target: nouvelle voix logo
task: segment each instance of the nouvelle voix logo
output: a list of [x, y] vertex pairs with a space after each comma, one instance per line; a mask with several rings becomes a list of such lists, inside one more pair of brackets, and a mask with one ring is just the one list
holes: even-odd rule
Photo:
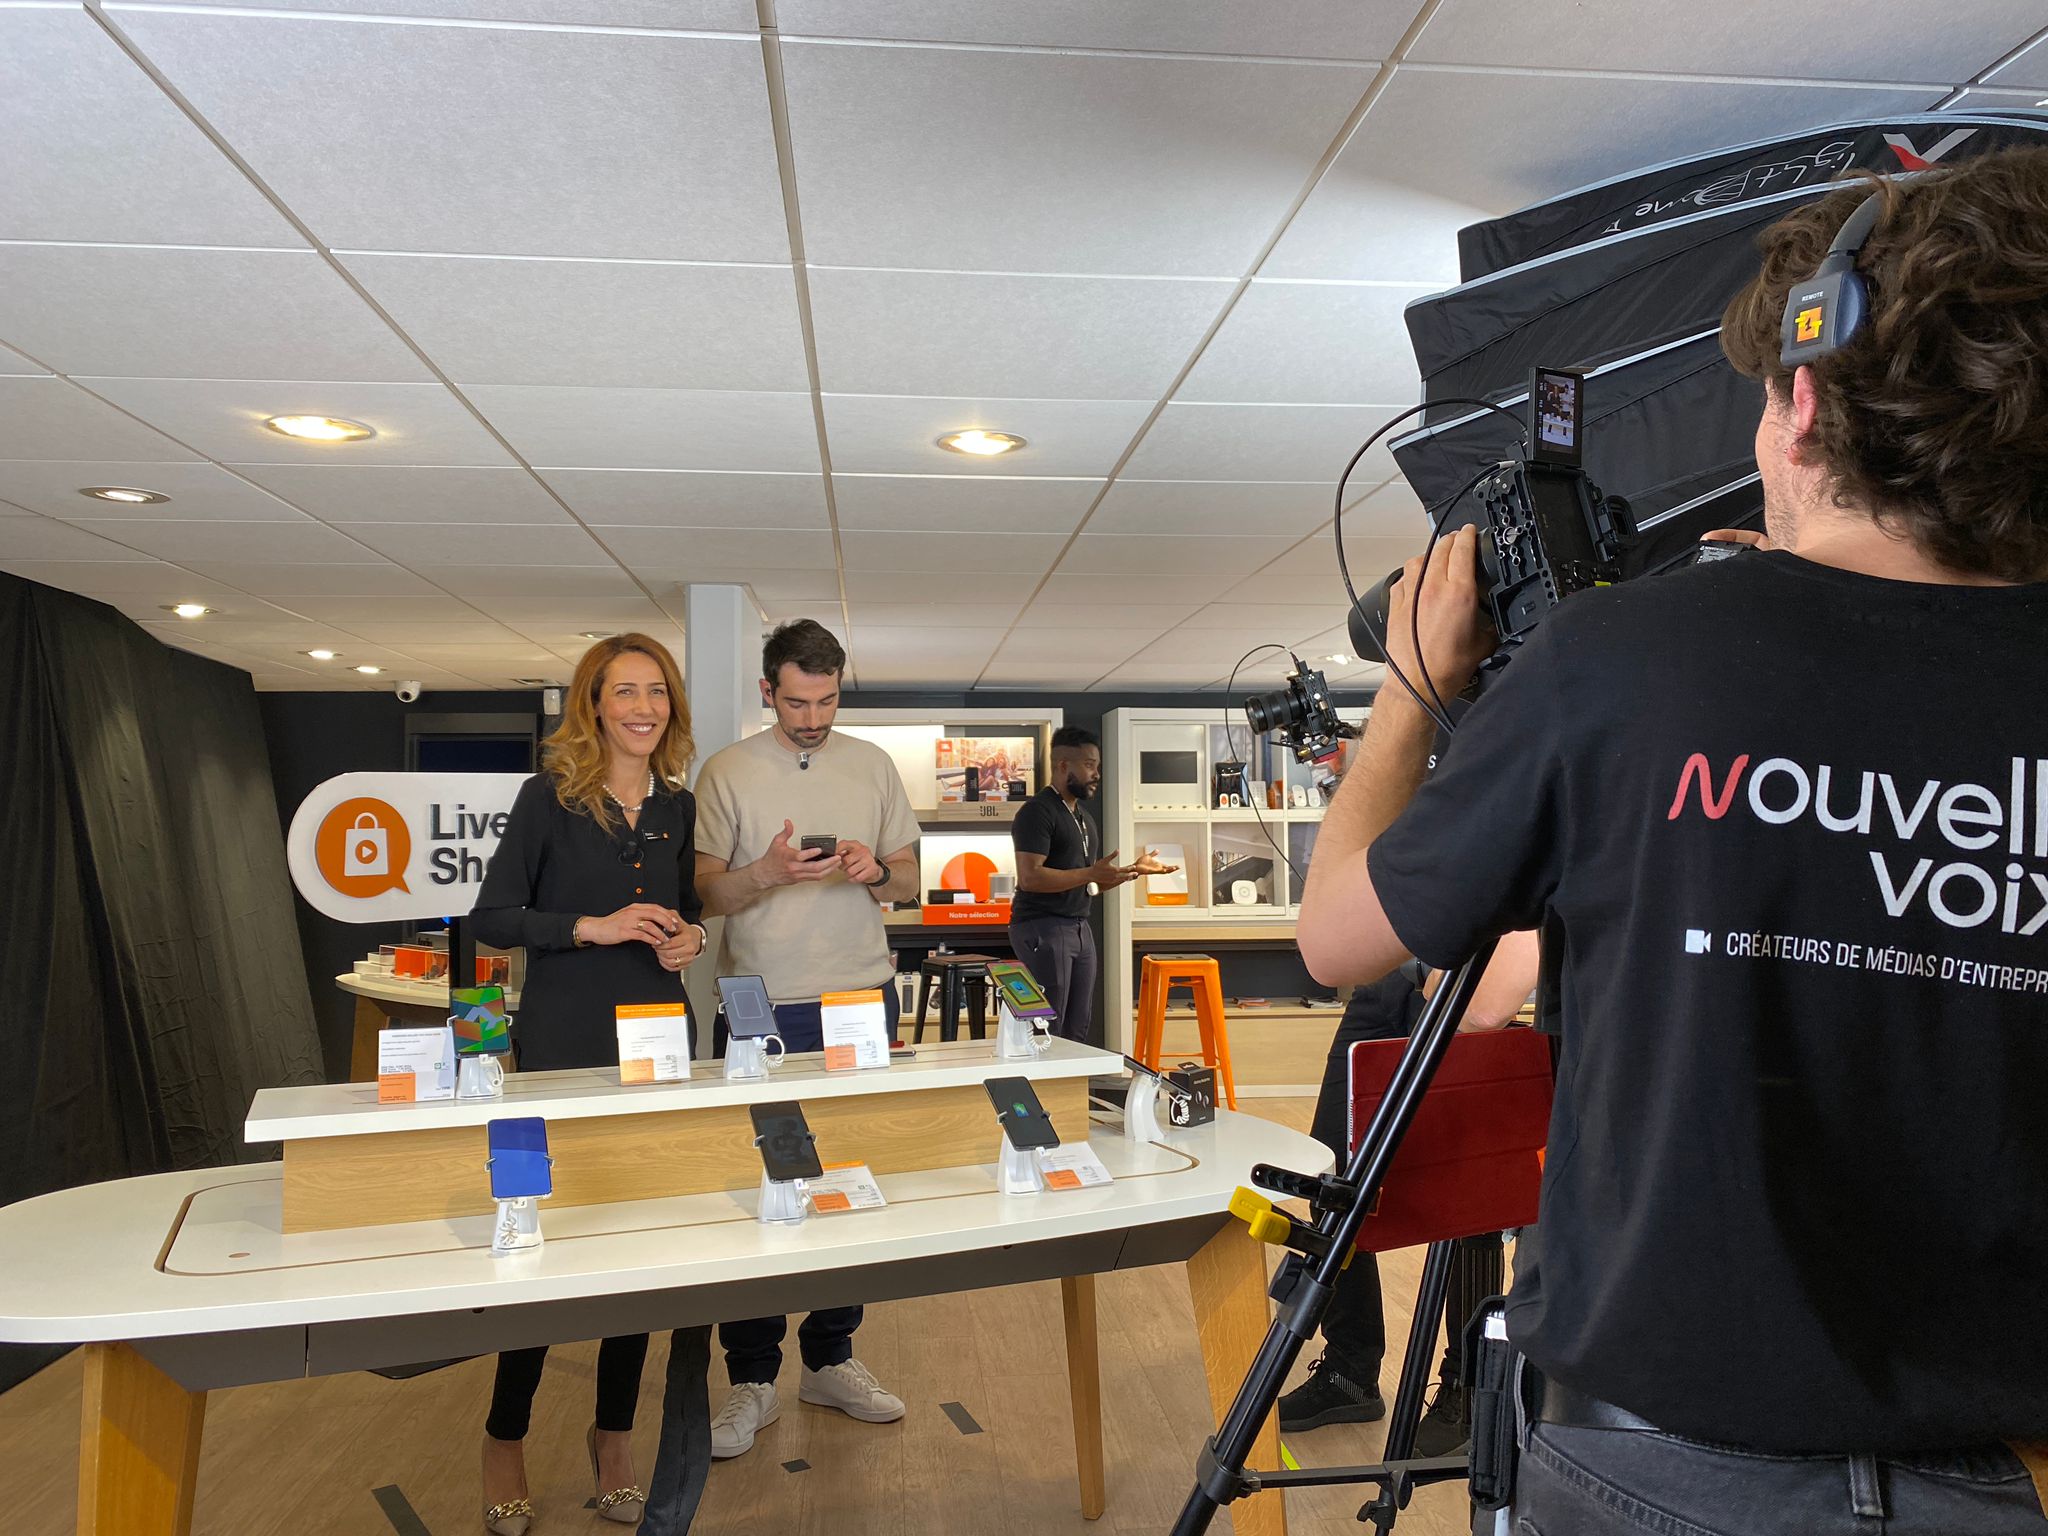
[[525, 775], [512, 774], [360, 774], [344, 774], [317, 787], [297, 809], [287, 839], [288, 862], [298, 889], [310, 904], [329, 916], [361, 922], [461, 914], [471, 910], [489, 860], [505, 830], [510, 808]]
[[[1993, 928], [2000, 933], [2032, 938], [2048, 927], [2048, 873], [2026, 867], [2020, 860], [2048, 861], [2048, 759], [2011, 758], [2009, 781], [1999, 786], [1928, 779], [1916, 785], [1877, 771], [1839, 773], [1832, 765], [1806, 766], [1781, 756], [1753, 763], [1750, 753], [1736, 757], [1718, 774], [1706, 754], [1694, 752], [1684, 763], [1667, 818], [1673, 822], [1690, 813], [1719, 823], [1740, 806], [1765, 826], [1787, 826], [1809, 819], [1821, 829], [1878, 843], [1867, 852], [1876, 888], [1888, 916], [1901, 919], [1920, 907], [1951, 929]], [[1925, 832], [1972, 859], [1916, 855], [1909, 846]], [[1709, 937], [1694, 929], [1687, 934], [1688, 952], [1709, 952], [1698, 945]]]

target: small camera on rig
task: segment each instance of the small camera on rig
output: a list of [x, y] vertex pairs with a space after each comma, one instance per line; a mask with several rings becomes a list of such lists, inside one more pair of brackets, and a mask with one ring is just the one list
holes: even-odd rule
[[1357, 735], [1356, 730], [1341, 720], [1331, 700], [1324, 675], [1291, 656], [1294, 669], [1281, 688], [1247, 698], [1243, 704], [1250, 727], [1258, 734], [1277, 734], [1299, 763], [1322, 762], [1339, 754], [1343, 741]]
[[[1527, 457], [1498, 462], [1473, 488], [1480, 510], [1475, 517], [1446, 509], [1438, 536], [1469, 523], [1479, 525], [1482, 602], [1501, 639], [1500, 660], [1564, 598], [1591, 587], [1614, 584], [1623, 578], [1619, 557], [1637, 533], [1626, 500], [1604, 495], [1581, 468], [1585, 374], [1579, 370], [1534, 368], [1530, 388], [1531, 439]], [[1391, 589], [1403, 574], [1397, 569], [1360, 598], [1347, 624], [1356, 654], [1383, 662]]]

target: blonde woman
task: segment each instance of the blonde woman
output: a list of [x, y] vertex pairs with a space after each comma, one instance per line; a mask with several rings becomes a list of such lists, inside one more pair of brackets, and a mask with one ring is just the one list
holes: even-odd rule
[[[472, 915], [474, 931], [486, 944], [526, 949], [527, 967], [516, 1026], [522, 1072], [609, 1065], [616, 1061], [615, 1006], [685, 999], [680, 972], [702, 949], [701, 909], [694, 883], [696, 804], [683, 782], [694, 753], [688, 710], [674, 660], [658, 640], [627, 633], [598, 642], [583, 656], [567, 694], [563, 722], [544, 744], [544, 770], [521, 787]], [[600, 1514], [626, 1525], [639, 1521], [646, 1500], [634, 1477], [630, 1438], [648, 1339], [645, 1334], [603, 1340], [598, 1356], [596, 1417], [586, 1437]], [[522, 1445], [546, 1353], [545, 1347], [501, 1354], [483, 1448], [484, 1525], [493, 1536], [524, 1536], [534, 1516], [525, 1477]]]

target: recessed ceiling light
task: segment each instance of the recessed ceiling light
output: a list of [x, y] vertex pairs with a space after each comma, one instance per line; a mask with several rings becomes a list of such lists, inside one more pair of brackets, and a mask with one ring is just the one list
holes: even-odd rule
[[547, 678], [514, 678], [510, 680], [516, 685], [532, 687], [549, 686]]
[[596, 641], [614, 637], [608, 632], [580, 632], [580, 638], [590, 641]]
[[269, 418], [264, 424], [272, 430], [296, 439], [320, 442], [351, 442], [370, 438], [375, 435], [373, 429], [360, 423], [338, 418], [308, 415], [289, 415]]
[[974, 456], [994, 456], [1018, 450], [1026, 446], [1026, 439], [1013, 434], [977, 429], [970, 429], [942, 435], [937, 441], [942, 448], [959, 453]]
[[162, 504], [172, 499], [166, 495], [145, 489], [109, 486], [80, 488], [79, 494], [110, 502], [135, 505]]
[[196, 619], [212, 614], [215, 610], [202, 604], [189, 602], [174, 604], [160, 605], [163, 609], [182, 619]]
[[353, 669], [360, 674], [367, 675], [377, 675], [381, 673], [381, 667], [370, 665], [359, 665]]
[[1352, 658], [1346, 653], [1332, 653], [1321, 658], [1327, 663], [1338, 665], [1348, 664]]
[[313, 649], [303, 653], [313, 659], [321, 661], [330, 661], [336, 659], [339, 653], [326, 649]]

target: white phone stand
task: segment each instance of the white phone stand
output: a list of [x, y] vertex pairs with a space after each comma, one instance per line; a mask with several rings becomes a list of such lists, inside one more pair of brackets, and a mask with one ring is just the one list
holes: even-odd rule
[[463, 1054], [458, 1057], [457, 1080], [455, 1096], [457, 1100], [502, 1100], [505, 1073], [497, 1054]]
[[1006, 1002], [999, 1003], [995, 1055], [1000, 1059], [1029, 1059], [1048, 1049], [1051, 1043], [1050, 1021], [1043, 1019], [1023, 1019], [1014, 1014]]
[[764, 1169], [760, 1185], [757, 1220], [765, 1224], [793, 1224], [805, 1221], [809, 1208], [809, 1197], [805, 1180], [779, 1181], [771, 1178]]
[[500, 1255], [541, 1247], [543, 1240], [539, 1220], [537, 1199], [532, 1196], [497, 1200], [492, 1253]]
[[1137, 1073], [1132, 1076], [1125, 1103], [1124, 1122], [1125, 1138], [1131, 1142], [1165, 1144], [1168, 1138], [1159, 1116], [1162, 1091], [1157, 1080], [1149, 1075]]
[[[786, 1051], [786, 1044], [778, 1034], [752, 1038], [728, 1038], [724, 1063], [724, 1077], [726, 1081], [746, 1081], [763, 1079], [782, 1064]], [[772, 1053], [766, 1049], [772, 1041], [774, 1048]]]
[[1045, 1186], [1041, 1151], [1037, 1149], [1017, 1149], [1004, 1134], [998, 1168], [998, 1185], [1000, 1194], [1017, 1195], [1041, 1192]]

